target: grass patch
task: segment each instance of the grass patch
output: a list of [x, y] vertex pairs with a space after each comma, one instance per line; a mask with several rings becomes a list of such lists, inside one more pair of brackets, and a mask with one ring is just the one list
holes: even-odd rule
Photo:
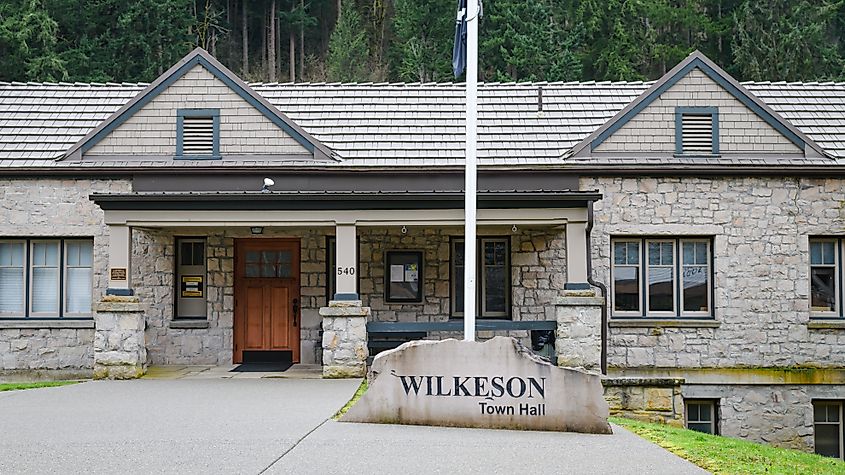
[[18, 383], [0, 383], [0, 392], [5, 391], [32, 389], [50, 387], [55, 387], [69, 385], [77, 383], [81, 381], [51, 381], [49, 382]]
[[845, 474], [845, 462], [839, 460], [794, 450], [777, 448], [762, 444], [732, 438], [717, 436], [655, 423], [646, 423], [633, 420], [613, 417], [610, 421], [619, 425], [695, 464], [715, 474], [794, 474], [801, 473], [824, 474]]
[[362, 396], [367, 389], [368, 385], [366, 377], [361, 383], [351, 399], [332, 417], [336, 420], [345, 414]]

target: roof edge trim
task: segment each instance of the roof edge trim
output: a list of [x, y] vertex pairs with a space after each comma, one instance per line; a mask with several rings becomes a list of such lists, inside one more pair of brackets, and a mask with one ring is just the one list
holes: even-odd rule
[[563, 156], [568, 157], [579, 155], [588, 145], [591, 152], [675, 84], [694, 69], [699, 69], [776, 130], [807, 154], [806, 145], [822, 157], [830, 157], [821, 147], [754, 95], [697, 49], [643, 93], [619, 112], [601, 127], [585, 138]]
[[153, 99], [197, 65], [201, 65], [213, 75], [293, 138], [317, 158], [330, 158], [336, 161], [340, 161], [335, 153], [300, 127], [203, 49], [196, 48], [145, 88], [132, 99], [85, 136], [55, 160], [60, 161], [70, 157], [81, 159], [81, 155], [89, 150]]

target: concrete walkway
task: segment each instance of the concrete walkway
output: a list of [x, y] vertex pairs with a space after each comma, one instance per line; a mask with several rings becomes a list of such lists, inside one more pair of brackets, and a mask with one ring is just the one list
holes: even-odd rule
[[70, 386], [0, 393], [0, 473], [262, 473], [330, 474], [335, 473], [636, 473], [704, 473], [699, 468], [617, 427], [613, 436], [340, 423], [327, 419], [350, 398], [359, 384], [355, 380], [185, 378], [174, 380], [143, 380], [123, 382], [89, 382]]

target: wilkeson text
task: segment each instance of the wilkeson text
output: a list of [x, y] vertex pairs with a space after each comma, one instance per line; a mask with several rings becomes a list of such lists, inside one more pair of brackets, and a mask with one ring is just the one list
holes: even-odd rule
[[430, 396], [436, 396], [500, 398], [506, 396], [513, 398], [545, 398], [545, 378], [523, 377], [516, 376], [508, 378], [501, 376], [488, 377], [480, 376], [451, 377], [428, 375], [424, 376], [408, 375], [397, 375], [400, 379], [406, 395], [412, 394]]

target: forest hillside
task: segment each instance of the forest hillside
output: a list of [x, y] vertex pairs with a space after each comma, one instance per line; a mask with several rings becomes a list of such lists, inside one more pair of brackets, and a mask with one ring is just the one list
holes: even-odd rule
[[[11, 0], [0, 3], [0, 81], [151, 81], [197, 45], [204, 48], [248, 81], [344, 81], [452, 81], [451, 58], [457, 0]], [[740, 80], [774, 80], [801, 81], [845, 80], [845, 0], [485, 0], [480, 30], [479, 71], [482, 81], [648, 80], [657, 78], [697, 48]]]

